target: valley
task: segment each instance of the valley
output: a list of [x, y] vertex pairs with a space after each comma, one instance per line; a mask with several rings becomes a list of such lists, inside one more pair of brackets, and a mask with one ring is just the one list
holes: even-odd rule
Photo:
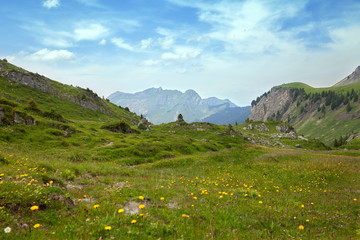
[[[343, 103], [331, 110], [331, 105], [325, 106], [326, 116], [335, 116], [333, 120], [323, 117], [322, 122], [330, 121], [337, 134], [329, 134], [328, 139], [347, 133], [353, 133], [352, 139], [344, 145], [335, 147], [303, 133], [308, 125], [301, 128], [306, 114], [317, 113], [317, 107], [325, 104], [325, 98], [313, 104], [312, 97], [299, 92], [297, 98], [285, 89], [293, 89], [292, 85], [276, 88], [271, 91], [282, 91], [290, 105], [275, 118], [267, 111], [268, 121], [248, 118], [243, 124], [218, 124], [176, 120], [158, 125], [143, 119], [130, 108], [115, 105], [109, 100], [98, 97], [92, 90], [66, 85], [26, 71], [1, 60], [0, 79], [0, 213], [1, 239], [348, 239], [357, 239], [360, 233], [359, 177], [360, 171], [360, 137], [357, 133], [359, 119], [339, 121], [336, 116], [356, 115], [359, 109], [354, 98], [349, 98], [352, 109], [347, 113]], [[307, 110], [293, 119], [297, 102]], [[321, 92], [311, 88], [304, 90], [306, 94]], [[259, 100], [257, 105], [263, 104], [273, 93]], [[11, 233], [5, 233], [9, 226]]]

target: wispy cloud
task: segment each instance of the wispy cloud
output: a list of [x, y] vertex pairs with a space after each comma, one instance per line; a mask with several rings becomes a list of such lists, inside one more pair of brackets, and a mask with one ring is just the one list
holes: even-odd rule
[[107, 28], [100, 24], [94, 23], [90, 23], [92, 24], [88, 25], [85, 23], [81, 23], [74, 29], [74, 33], [73, 38], [75, 41], [90, 40], [98, 40], [102, 38], [108, 34], [109, 30]]
[[121, 38], [113, 38], [112, 37], [111, 42], [114, 44], [119, 48], [120, 48], [130, 51], [135, 51], [135, 48], [132, 46], [124, 42], [125, 41]]
[[60, 5], [60, 1], [58, 0], [47, 0], [43, 2], [43, 6], [49, 9], [51, 8], [55, 8], [59, 6]]
[[148, 39], [141, 40], [140, 45], [141, 43], [141, 47], [139, 47], [143, 50], [150, 48], [153, 43], [153, 39], [152, 38], [148, 38]]
[[67, 50], [52, 50], [52, 51], [46, 48], [44, 49], [42, 49], [28, 56], [30, 59], [40, 61], [68, 61], [73, 60], [76, 58], [74, 53], [71, 52]]
[[100, 45], [104, 45], [102, 46], [106, 45], [107, 41], [106, 39], [101, 39], [103, 40], [99, 41], [98, 45], [99, 44]]
[[41, 40], [44, 45], [49, 46], [56, 47], [65, 48], [73, 46], [73, 44], [69, 40], [62, 37], [58, 37], [48, 36], [50, 37], [46, 37]]

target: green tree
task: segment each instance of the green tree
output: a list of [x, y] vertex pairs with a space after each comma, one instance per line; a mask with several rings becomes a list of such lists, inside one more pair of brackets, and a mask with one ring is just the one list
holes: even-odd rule
[[351, 104], [349, 103], [348, 102], [346, 109], [347, 112], [350, 112], [352, 108]]
[[182, 114], [179, 114], [177, 118], [178, 123], [179, 122], [183, 122], [184, 120]]

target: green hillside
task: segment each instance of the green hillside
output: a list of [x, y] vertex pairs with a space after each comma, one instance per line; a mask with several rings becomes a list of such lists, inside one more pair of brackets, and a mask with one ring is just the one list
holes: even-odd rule
[[341, 136], [345, 137], [360, 131], [360, 102], [359, 98], [360, 94], [360, 82], [345, 85], [345, 86], [322, 88], [314, 88], [302, 83], [291, 83], [278, 86], [278, 88], [284, 88], [290, 90], [292, 98], [292, 103], [284, 113], [282, 113], [282, 119], [287, 119], [290, 123], [294, 125], [298, 132], [310, 138], [317, 138], [328, 144], [332, 144], [335, 138], [339, 138]]
[[[142, 119], [139, 126], [140, 117], [97, 96], [91, 90], [68, 86], [41, 77], [36, 79], [52, 86], [56, 92], [43, 91], [11, 81], [3, 75], [0, 82], [0, 239], [263, 239], [356, 239], [359, 235], [360, 225], [358, 219], [360, 210], [359, 199], [360, 184], [358, 178], [360, 173], [359, 136], [349, 143], [352, 150], [345, 151], [340, 148], [329, 148], [317, 140], [294, 138], [277, 130], [278, 126], [288, 125], [283, 122], [249, 122], [242, 125], [226, 126], [207, 123], [189, 123], [178, 121], [154, 126]], [[0, 69], [0, 73], [9, 72]], [[97, 107], [89, 103], [98, 103]]]
[[302, 88], [304, 89], [306, 93], [320, 93], [323, 91], [334, 91], [338, 93], [345, 93], [351, 91], [352, 89], [356, 90], [360, 90], [360, 81], [355, 83], [354, 83], [343, 86], [335, 86], [324, 88], [314, 88], [304, 83], [298, 82], [283, 84], [278, 86], [276, 86], [280, 88], [293, 89], [297, 88], [298, 89]]

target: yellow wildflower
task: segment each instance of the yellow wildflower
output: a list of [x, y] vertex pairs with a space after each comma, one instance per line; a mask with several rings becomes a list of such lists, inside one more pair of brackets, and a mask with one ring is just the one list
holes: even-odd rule
[[124, 211], [124, 209], [120, 209], [119, 208], [118, 213], [123, 213]]
[[163, 201], [164, 201], [164, 197], [161, 197], [160, 200]]
[[143, 196], [139, 196], [139, 199], [142, 200], [145, 198]]
[[301, 225], [298, 227], [300, 230], [304, 230], [304, 227], [305, 226]]
[[105, 226], [105, 230], [111, 230], [111, 226]]
[[145, 205], [141, 204], [140, 206], [139, 204], [139, 209], [141, 209], [145, 208]]
[[36, 228], [40, 227], [40, 224], [36, 224], [32, 227]]
[[35, 205], [30, 208], [32, 211], [40, 209], [39, 208], [39, 207]]
[[136, 224], [137, 221], [136, 220], [132, 220], [131, 223], [132, 224]]
[[95, 209], [99, 207], [99, 205], [97, 204], [93, 206]]

